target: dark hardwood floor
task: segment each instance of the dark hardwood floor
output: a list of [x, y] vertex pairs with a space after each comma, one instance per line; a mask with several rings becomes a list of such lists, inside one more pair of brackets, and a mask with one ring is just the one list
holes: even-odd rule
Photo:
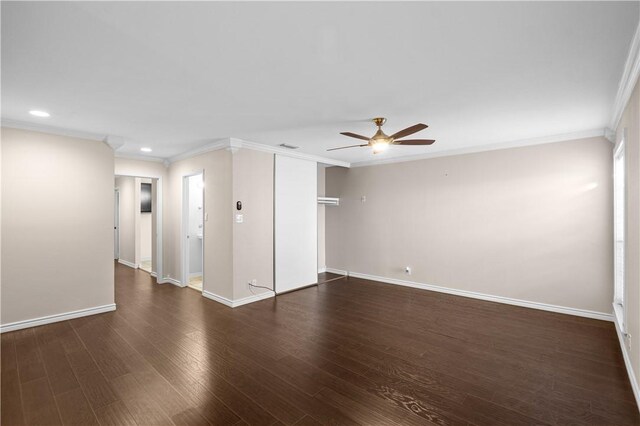
[[116, 312], [2, 334], [1, 425], [35, 424], [114, 425], [190, 424], [243, 425], [308, 425], [331, 424], [391, 425], [458, 424], [462, 425], [577, 424], [610, 425], [640, 424], [640, 419], [624, 367], [613, 324], [355, 279], [343, 279], [233, 309], [202, 297], [194, 290], [155, 284], [148, 274], [116, 264]]

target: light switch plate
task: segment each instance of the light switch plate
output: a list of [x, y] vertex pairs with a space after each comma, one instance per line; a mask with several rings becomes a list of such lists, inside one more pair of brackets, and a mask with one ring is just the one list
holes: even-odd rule
[[236, 223], [243, 223], [243, 214], [237, 214], [236, 213], [235, 218]]

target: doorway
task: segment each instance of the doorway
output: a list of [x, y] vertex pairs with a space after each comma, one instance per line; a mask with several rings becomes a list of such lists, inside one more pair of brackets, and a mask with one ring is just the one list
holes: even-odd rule
[[161, 178], [121, 175], [115, 175], [114, 216], [114, 255], [118, 262], [135, 269], [140, 269], [155, 277], [162, 277], [162, 243], [161, 224], [162, 220], [161, 205]]
[[204, 257], [203, 252], [204, 230], [204, 181], [203, 170], [192, 174], [183, 176], [183, 242], [182, 246], [183, 256], [183, 265], [182, 269], [183, 273], [182, 282], [187, 286], [202, 293], [203, 288], [204, 274]]
[[153, 226], [152, 191], [153, 184], [152, 179], [142, 178], [139, 183], [140, 199], [140, 208], [139, 223], [136, 232], [138, 233], [136, 236], [139, 253], [139, 268], [149, 273], [153, 273], [153, 255], [152, 230]]
[[119, 237], [119, 212], [120, 208], [119, 195], [119, 190], [116, 188], [114, 191], [114, 260], [119, 259], [119, 244], [120, 246]]

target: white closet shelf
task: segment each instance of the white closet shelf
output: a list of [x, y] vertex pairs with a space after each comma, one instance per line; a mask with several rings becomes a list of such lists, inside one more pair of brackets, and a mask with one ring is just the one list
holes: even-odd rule
[[333, 197], [318, 197], [317, 200], [318, 204], [328, 205], [337, 206], [339, 205], [339, 198]]

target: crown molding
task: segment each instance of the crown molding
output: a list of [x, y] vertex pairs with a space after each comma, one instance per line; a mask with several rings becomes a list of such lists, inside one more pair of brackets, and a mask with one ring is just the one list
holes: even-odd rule
[[529, 146], [560, 142], [578, 139], [582, 139], [594, 137], [604, 137], [606, 133], [605, 129], [595, 129], [558, 135], [504, 142], [488, 145], [484, 145], [444, 151], [418, 155], [397, 157], [388, 159], [374, 160], [351, 163], [351, 167], [361, 167], [365, 166], [389, 164], [442, 157], [469, 154], [496, 150]]
[[190, 150], [174, 156], [170, 157], [166, 159], [167, 163], [170, 164], [175, 162], [193, 157], [201, 154], [226, 148], [230, 147], [229, 138], [216, 140], [206, 145]]
[[103, 141], [115, 151], [121, 147], [125, 144], [125, 139], [119, 136], [115, 136], [107, 135]]
[[233, 155], [241, 149], [248, 149], [276, 154], [313, 161], [320, 163], [349, 168], [351, 163], [320, 156], [296, 152], [283, 148], [263, 144], [231, 137], [215, 141], [209, 144], [203, 146], [169, 158], [168, 161], [171, 163], [190, 158], [208, 152], [224, 149], [230, 151]]
[[82, 131], [63, 128], [37, 123], [33, 123], [10, 119], [2, 118], [0, 122], [2, 127], [14, 128], [24, 130], [29, 130], [38, 132], [71, 137], [105, 142], [107, 145], [111, 146], [107, 140], [109, 136], [104, 134], [100, 134]]
[[140, 155], [121, 153], [116, 152], [115, 154], [115, 158], [127, 159], [131, 160], [144, 161], [162, 163], [166, 165], [166, 159], [158, 157], [151, 157]]
[[597, 129], [551, 136], [505, 142], [489, 145], [485, 145], [411, 156], [405, 156], [386, 159], [364, 161], [352, 163], [325, 157], [297, 152], [287, 149], [232, 137], [228, 138], [218, 139], [208, 144], [171, 157], [165, 158], [122, 153], [116, 151], [124, 145], [124, 137], [105, 135], [13, 120], [7, 119], [1, 119], [2, 127], [7, 127], [91, 140], [100, 141], [108, 145], [114, 150], [116, 158], [128, 159], [163, 163], [167, 167], [172, 163], [216, 150], [226, 149], [234, 153], [241, 149], [248, 149], [282, 155], [290, 157], [314, 161], [323, 165], [345, 167], [345, 168], [387, 164], [441, 157], [520, 147], [593, 137], [605, 137], [610, 141], [615, 141], [615, 132], [609, 128]]
[[618, 89], [613, 107], [613, 114], [609, 126], [610, 129], [616, 129], [637, 82], [640, 75], [640, 24], [639, 24], [632, 39], [622, 75], [619, 84]]
[[347, 168], [351, 167], [351, 163], [345, 161], [337, 160], [325, 157], [293, 151], [285, 148], [263, 144], [236, 138], [230, 138], [230, 141], [236, 145], [233, 145], [243, 148], [272, 153], [286, 156], [296, 158], [313, 161], [320, 163]]

